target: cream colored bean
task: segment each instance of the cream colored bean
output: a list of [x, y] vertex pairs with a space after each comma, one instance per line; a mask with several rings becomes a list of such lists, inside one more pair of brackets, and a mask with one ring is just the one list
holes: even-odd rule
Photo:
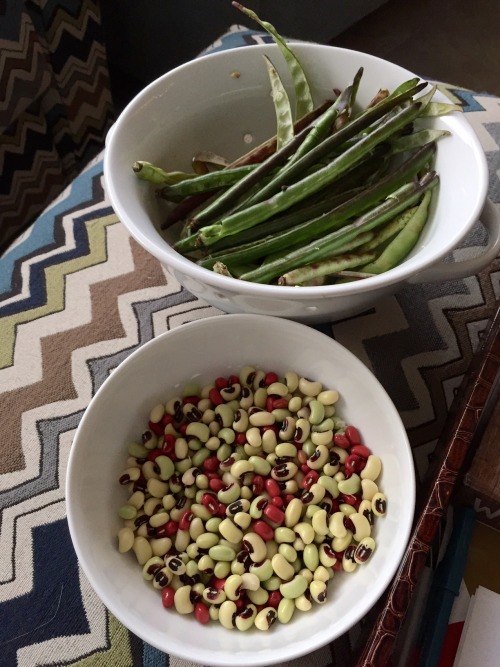
[[276, 528], [274, 534], [274, 539], [278, 545], [284, 543], [292, 544], [295, 541], [296, 535], [293, 529], [281, 526]]
[[295, 604], [293, 599], [282, 598], [279, 603], [277, 611], [278, 615], [278, 619], [281, 623], [285, 624], [289, 622], [293, 616], [295, 609]]
[[294, 567], [286, 560], [282, 554], [278, 553], [273, 556], [271, 561], [275, 574], [279, 577], [284, 581], [289, 581], [294, 577], [295, 573]]
[[172, 541], [170, 537], [164, 537], [162, 538], [154, 538], [150, 540], [150, 544], [152, 551], [153, 555], [162, 557], [169, 552], [172, 546]]
[[168, 512], [162, 511], [154, 514], [150, 517], [148, 522], [151, 527], [156, 528], [160, 527], [167, 523], [170, 518]]
[[323, 537], [327, 535], [329, 531], [327, 512], [323, 509], [318, 510], [320, 511], [315, 512], [311, 520], [312, 526], [316, 534], [323, 536]]
[[334, 390], [322, 390], [317, 396], [317, 400], [321, 402], [325, 406], [330, 406], [335, 404], [339, 399], [339, 395], [338, 391]]
[[205, 423], [201, 422], [191, 422], [187, 424], [186, 431], [186, 435], [195, 437], [203, 443], [207, 442], [211, 436], [210, 428]]
[[240, 574], [231, 574], [226, 580], [224, 584], [224, 592], [228, 600], [236, 601], [240, 598], [242, 590], [242, 578]]
[[254, 426], [248, 429], [246, 433], [247, 442], [249, 443], [251, 447], [258, 448], [262, 445], [262, 438], [261, 434], [260, 429]]
[[235, 544], [239, 543], [243, 538], [244, 532], [229, 518], [224, 518], [219, 526], [219, 531], [223, 538], [229, 541], [230, 543]]
[[[266, 453], [270, 453], [270, 452], [274, 451], [277, 444], [277, 438], [276, 434], [273, 429], [268, 429], [262, 434], [261, 441], [262, 450]], [[259, 453], [258, 451], [254, 453]], [[247, 438], [248, 440], [248, 433]]]
[[311, 610], [312, 608], [312, 603], [307, 596], [303, 594], [294, 599], [295, 605], [295, 606], [298, 610], [307, 612]]
[[168, 493], [169, 487], [168, 483], [162, 481], [154, 478], [150, 478], [147, 482], [147, 490], [150, 495], [156, 498], [160, 499]]
[[330, 494], [333, 499], [336, 499], [339, 495], [338, 482], [332, 478], [326, 475], [320, 475], [317, 483], [325, 488], [326, 491]]
[[362, 499], [372, 501], [374, 496], [379, 492], [378, 486], [374, 481], [367, 479], [362, 479], [361, 481]]
[[288, 504], [285, 509], [285, 526], [289, 528], [294, 528], [299, 522], [301, 518], [304, 505], [300, 499], [301, 498], [293, 498]]
[[184, 615], [192, 613], [194, 610], [194, 606], [190, 599], [191, 591], [191, 586], [187, 585], [184, 585], [176, 590], [174, 597], [174, 605], [177, 612]]
[[242, 459], [232, 464], [230, 471], [234, 478], [239, 481], [247, 472], [254, 472], [254, 467], [253, 463], [249, 460]]
[[134, 531], [130, 528], [125, 527], [118, 530], [118, 549], [120, 553], [125, 553], [129, 551], [133, 548], [135, 537]]
[[152, 549], [148, 540], [144, 537], [140, 536], [135, 536], [134, 542], [132, 546], [132, 550], [133, 550], [139, 565], [143, 565], [153, 556]]
[[165, 413], [165, 406], [162, 404], [158, 404], [151, 410], [149, 416], [149, 420], [154, 423], [158, 423], [163, 417]]
[[279, 586], [279, 589], [284, 598], [294, 599], [300, 596], [306, 591], [308, 587], [308, 583], [306, 578], [301, 575], [295, 575], [295, 577], [290, 581], [283, 583]]
[[337, 538], [342, 538], [346, 536], [347, 532], [347, 528], [345, 527], [344, 520], [345, 514], [339, 511], [332, 514], [329, 520], [329, 530], [332, 535]]
[[310, 523], [304, 522], [300, 522], [293, 527], [294, 532], [298, 535], [304, 544], [305, 545], [309, 544], [313, 542], [315, 533], [314, 529]]
[[371, 527], [369, 522], [367, 518], [361, 513], [358, 512], [353, 514], [349, 517], [354, 527], [353, 538], [358, 542], [362, 541], [365, 538], [370, 536], [371, 532]]
[[339, 552], [343, 551], [351, 544], [353, 537], [352, 531], [348, 530], [347, 529], [345, 537], [334, 537], [332, 540], [332, 547], [334, 551]]
[[301, 393], [306, 396], [315, 397], [323, 390], [322, 384], [317, 381], [313, 381], [303, 377], [300, 377], [299, 381], [298, 388]]
[[303, 553], [303, 560], [305, 565], [311, 572], [315, 571], [319, 564], [319, 553], [318, 546], [314, 542], [305, 546]]
[[382, 461], [378, 456], [371, 454], [367, 459], [365, 468], [361, 471], [361, 475], [360, 475], [362, 479], [369, 479], [373, 481], [377, 480], [381, 472], [382, 468]]
[[286, 383], [278, 382], [274, 382], [267, 387], [267, 391], [268, 395], [278, 396], [283, 397], [287, 395], [290, 391]]
[[327, 446], [331, 444], [333, 439], [333, 432], [330, 428], [330, 430], [320, 431], [311, 431], [310, 437], [314, 445], [318, 446], [319, 445]]
[[338, 482], [338, 488], [340, 493], [349, 495], [354, 494], [360, 491], [361, 487], [361, 481], [360, 476], [354, 473], [347, 479], [345, 479]]
[[299, 396], [292, 396], [288, 404], [288, 408], [291, 413], [297, 413], [302, 407], [302, 398]]
[[324, 419], [324, 405], [318, 400], [314, 399], [309, 402], [308, 406], [310, 410], [309, 421], [312, 425], [319, 425]]
[[276, 419], [272, 413], [265, 410], [257, 410], [259, 411], [249, 412], [249, 421], [252, 426], [262, 428], [260, 427], [272, 425], [275, 423]]
[[318, 565], [318, 566], [315, 570], [313, 575], [313, 579], [325, 582], [325, 583], [329, 581], [333, 576], [333, 570], [322, 565]]
[[234, 601], [229, 600], [225, 600], [221, 605], [219, 609], [219, 620], [223, 627], [227, 629], [232, 629], [236, 626], [234, 620], [237, 613], [237, 607]]

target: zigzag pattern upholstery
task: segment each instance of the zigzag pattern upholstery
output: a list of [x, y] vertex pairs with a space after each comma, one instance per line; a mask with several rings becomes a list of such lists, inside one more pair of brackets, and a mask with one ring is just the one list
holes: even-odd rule
[[99, 6], [97, 0], [17, 0], [0, 4], [0, 252], [23, 231], [103, 147], [105, 136], [113, 120], [113, 114], [106, 53], [102, 35]]

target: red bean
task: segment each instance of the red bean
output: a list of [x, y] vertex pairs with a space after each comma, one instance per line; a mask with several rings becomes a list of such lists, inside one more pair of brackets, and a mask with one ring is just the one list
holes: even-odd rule
[[209, 486], [211, 490], [217, 493], [219, 491], [227, 485], [225, 483], [221, 478], [218, 477], [209, 479]]
[[278, 484], [275, 480], [271, 478], [267, 478], [265, 481], [265, 488], [271, 497], [277, 496], [281, 494], [281, 490]]
[[351, 449], [351, 453], [361, 457], [362, 458], [368, 458], [371, 454], [372, 453], [370, 449], [364, 445], [354, 445]]
[[309, 490], [311, 486], [317, 482], [319, 478], [319, 474], [314, 470], [307, 469], [309, 470], [305, 475], [301, 483], [301, 487], [305, 490]]
[[348, 449], [351, 445], [350, 441], [349, 440], [346, 435], [340, 433], [336, 433], [334, 436], [333, 441], [334, 445], [339, 447], [343, 449]]
[[228, 380], [224, 377], [219, 377], [215, 380], [214, 384], [216, 388], [220, 390], [220, 389], [227, 388], [228, 384]]
[[267, 505], [264, 509], [263, 513], [268, 520], [276, 524], [281, 525], [285, 519], [285, 514], [280, 508], [275, 505], [271, 503]]
[[359, 432], [357, 428], [349, 424], [345, 430], [345, 434], [349, 441], [351, 445], [355, 446], [361, 444], [361, 438]]
[[173, 587], [167, 586], [162, 589], [161, 593], [162, 599], [162, 603], [165, 608], [170, 608], [174, 605], [174, 601], [175, 591]]
[[156, 448], [156, 449], [151, 450], [148, 452], [147, 459], [151, 461], [153, 461], [159, 456], [164, 455], [164, 452], [160, 449]]
[[240, 432], [236, 434], [236, 436], [235, 441], [237, 445], [245, 445], [247, 441], [246, 433], [242, 432]]
[[[274, 530], [269, 524], [262, 520], [255, 520], [252, 525], [253, 531], [259, 535], [264, 541], [271, 541], [274, 537]], [[265, 508], [267, 509], [270, 505]]]
[[279, 508], [282, 508], [284, 504], [284, 501], [282, 497], [280, 496], [276, 496], [271, 499], [272, 504]]
[[220, 463], [219, 458], [218, 460], [217, 456], [214, 455], [209, 457], [203, 462], [203, 468], [206, 473], [214, 473], [218, 470]]
[[221, 395], [219, 390], [215, 387], [209, 390], [209, 398], [212, 403], [212, 404], [216, 406], [224, 403], [225, 402]]
[[361, 459], [358, 455], [354, 454], [350, 454], [344, 463], [345, 472], [350, 474], [357, 473], [360, 469]]
[[273, 608], [277, 608], [283, 596], [282, 595], [279, 590], [274, 590], [269, 593], [268, 602], [267, 600], [267, 605], [273, 607]]
[[177, 532], [179, 527], [176, 521], [171, 520], [160, 526], [157, 530], [156, 537], [169, 537]]
[[209, 611], [206, 605], [202, 601], [197, 601], [194, 607], [194, 615], [197, 621], [203, 624], [207, 624], [210, 620], [210, 616]]
[[164, 427], [161, 422], [161, 421], [157, 423], [150, 421], [148, 423], [148, 428], [156, 435], [162, 435], [164, 431]]
[[279, 376], [274, 372], [267, 372], [264, 381], [266, 386], [268, 386], [274, 383], [279, 381]]
[[254, 475], [252, 482], [252, 491], [254, 496], [259, 496], [263, 490], [264, 488], [264, 479], [262, 476], [258, 475]]
[[189, 403], [194, 405], [196, 406], [200, 400], [200, 397], [195, 395], [189, 395], [191, 396], [187, 396], [183, 397], [182, 402], [185, 405]]
[[181, 515], [179, 519], [179, 529], [182, 530], [189, 530], [189, 528], [190, 524], [194, 517], [194, 513], [189, 509], [186, 509]]

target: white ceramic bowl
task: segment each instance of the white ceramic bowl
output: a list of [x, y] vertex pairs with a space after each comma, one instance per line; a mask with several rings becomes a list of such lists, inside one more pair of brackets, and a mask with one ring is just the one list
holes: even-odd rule
[[[369, 610], [387, 587], [396, 572], [409, 537], [414, 512], [415, 490], [412, 456], [404, 427], [394, 406], [380, 384], [362, 363], [342, 346], [325, 335], [296, 322], [265, 316], [238, 314], [213, 317], [184, 325], [149, 342], [135, 352], [117, 368], [96, 393], [79, 425], [71, 451], [67, 480], [67, 511], [72, 540], [81, 565], [94, 589], [111, 612], [128, 628], [145, 641], [161, 650], [197, 663], [230, 667], [276, 664], [313, 651], [345, 632]], [[237, 372], [247, 363], [280, 373], [293, 369], [340, 391], [338, 411], [359, 428], [366, 444], [381, 456], [384, 466], [380, 484], [388, 497], [388, 514], [377, 522], [374, 534], [378, 545], [371, 559], [351, 575], [339, 575], [332, 581], [328, 602], [307, 613], [297, 613], [288, 625], [275, 624], [269, 632], [226, 630], [216, 622], [201, 626], [192, 616], [186, 617], [163, 609], [159, 592], [142, 579], [141, 569], [131, 553], [120, 554], [117, 549], [117, 532], [122, 523], [116, 512], [128, 495], [117, 481], [122, 471], [128, 442], [141, 436], [150, 407], [174, 395], [187, 382], [209, 383], [217, 376]]]
[[[275, 120], [263, 54], [268, 54], [283, 75], [287, 69], [275, 45], [260, 45], [230, 50], [201, 57], [169, 72], [149, 85], [127, 106], [108, 135], [104, 164], [106, 190], [115, 212], [136, 240], [162, 263], [191, 293], [226, 312], [246, 312], [275, 315], [305, 321], [321, 321], [355, 313], [371, 306], [378, 297], [395, 292], [408, 281], [444, 280], [472, 275], [488, 264], [500, 252], [500, 219], [486, 197], [488, 180], [486, 160], [476, 135], [462, 114], [457, 112], [428, 122], [431, 126], [448, 129], [452, 134], [438, 142], [436, 168], [441, 178], [437, 201], [417, 247], [401, 265], [384, 274], [365, 280], [342, 285], [297, 288], [253, 284], [216, 274], [184, 258], [169, 245], [174, 239], [170, 232], [159, 233], [158, 228], [164, 218], [164, 203], [154, 198], [151, 186], [135, 178], [131, 168], [135, 160], [145, 160], [162, 165], [167, 169], [190, 169], [191, 156], [203, 148], [234, 159], [275, 133]], [[332, 88], [342, 89], [349, 83], [359, 67], [365, 67], [357, 99], [366, 105], [381, 86], [392, 89], [415, 75], [392, 63], [363, 53], [316, 44], [292, 44], [312, 84], [316, 101], [330, 97]], [[459, 245], [482, 213], [482, 222], [487, 226], [490, 238], [488, 247], [478, 258], [457, 264], [440, 262], [442, 258]], [[434, 99], [446, 99], [439, 92]], [[252, 144], [245, 143], [252, 136]]]

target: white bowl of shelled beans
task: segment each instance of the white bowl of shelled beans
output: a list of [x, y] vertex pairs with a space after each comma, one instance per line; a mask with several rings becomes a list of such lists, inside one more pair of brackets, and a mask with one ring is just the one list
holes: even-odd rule
[[[285, 62], [276, 44], [264, 44], [205, 55], [164, 74], [141, 91], [122, 112], [107, 138], [104, 160], [105, 188], [114, 211], [133, 237], [194, 295], [227, 313], [243, 312], [272, 315], [308, 322], [326, 321], [351, 315], [371, 307], [379, 298], [396, 293], [407, 283], [449, 280], [473, 275], [489, 264], [500, 251], [500, 218], [487, 198], [488, 172], [484, 150], [464, 114], [438, 89], [432, 99], [453, 109], [441, 116], [418, 118], [413, 125], [416, 131], [438, 132], [434, 153], [425, 168], [435, 172], [425, 224], [418, 234], [396, 235], [386, 263], [378, 259], [387, 242], [382, 240], [386, 227], [373, 228], [363, 242], [357, 237], [340, 252], [335, 226], [324, 227], [323, 208], [303, 221], [304, 199], [292, 204], [304, 184], [314, 189], [312, 200], [329, 212], [341, 205], [339, 199], [329, 204], [330, 184], [317, 191], [331, 165], [319, 161], [313, 173], [304, 172], [284, 180], [281, 189], [252, 205], [265, 190], [266, 176], [234, 203], [199, 220], [206, 211], [195, 197], [196, 208], [181, 209], [189, 198], [172, 203], [157, 195], [163, 185], [147, 183], [134, 173], [133, 166], [144, 160], [168, 171], [193, 173], [192, 158], [203, 152], [213, 153], [231, 164], [272, 137], [277, 129], [264, 55], [277, 67], [293, 107], [294, 93]], [[396, 64], [363, 53], [330, 46], [292, 42], [292, 47], [309, 81], [317, 109], [337, 91], [344, 91], [363, 67], [356, 99], [356, 113], [367, 109], [381, 88], [393, 93], [401, 84], [416, 78], [424, 88], [412, 98], [417, 101], [432, 90], [432, 86]], [[480, 218], [490, 236], [486, 246], [476, 257], [450, 263], [447, 256], [458, 247]], [[346, 188], [354, 196], [365, 196], [370, 182], [361, 163], [352, 170], [355, 185]], [[308, 238], [290, 237], [285, 247], [282, 228], [277, 233], [274, 222], [296, 229], [313, 220]], [[356, 224], [374, 209], [370, 206], [347, 216], [348, 224]], [[223, 249], [231, 236], [243, 253], [237, 257]], [[308, 250], [297, 265], [279, 256], [286, 250], [290, 255]], [[406, 159], [420, 148], [397, 154]], [[342, 263], [328, 262], [341, 253]], [[170, 226], [174, 209], [179, 222]], [[181, 250], [180, 239], [193, 245]]]
[[72, 446], [67, 477], [67, 507], [70, 532], [79, 561], [94, 590], [114, 616], [144, 641], [171, 655], [206, 665], [272, 665], [312, 652], [344, 634], [371, 609], [395, 575], [407, 544], [413, 519], [415, 496], [413, 461], [405, 429], [388, 395], [366, 366], [333, 339], [300, 323], [261, 315], [231, 314], [190, 322], [146, 343], [118, 366], [98, 390], [81, 420]]

